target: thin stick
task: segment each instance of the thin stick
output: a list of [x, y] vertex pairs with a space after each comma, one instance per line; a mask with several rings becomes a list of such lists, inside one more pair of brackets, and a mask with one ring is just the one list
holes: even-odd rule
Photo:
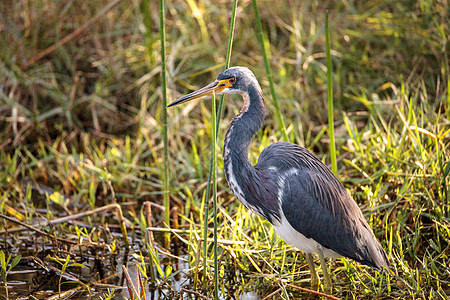
[[139, 268], [136, 268], [136, 273], [138, 278], [139, 288], [139, 294], [142, 299], [143, 300], [147, 300], [145, 291], [145, 287], [144, 283], [142, 279], [141, 272], [140, 274]]
[[276, 294], [281, 291], [281, 288], [278, 288], [278, 289], [268, 295], [261, 300], [265, 300], [268, 299]]
[[[147, 224], [147, 228], [152, 227], [153, 227], [152, 222], [152, 212], [151, 205], [150, 201], [146, 201], [144, 204], [144, 206], [146, 214]], [[154, 238], [153, 231], [148, 231], [149, 242], [152, 244], [154, 243]]]
[[[164, 157], [163, 180], [163, 204], [165, 208], [164, 216], [164, 220], [167, 227], [170, 227], [170, 210], [169, 187], [168, 160], [168, 148], [167, 125], [167, 107], [166, 74], [166, 66], [165, 43], [165, 17], [164, 0], [159, 0], [160, 12], [160, 31], [161, 53], [161, 78], [163, 101], [163, 122], [162, 126], [163, 130]], [[166, 249], [170, 249], [170, 233], [168, 232], [164, 235], [165, 247]]]
[[326, 49], [327, 73], [327, 89], [328, 111], [328, 130], [330, 141], [330, 156], [332, 167], [332, 172], [337, 175], [337, 168], [336, 151], [334, 129], [334, 123], [333, 100], [332, 77], [332, 68], [330, 48], [330, 41], [328, 19], [328, 11], [326, 12], [325, 25]]
[[[46, 298], [48, 300], [55, 300], [66, 299], [66, 296], [72, 295], [75, 291], [80, 290], [80, 287], [76, 287], [76, 288], [71, 289], [57, 294], [53, 296]], [[38, 298], [33, 298], [36, 299]]]
[[188, 234], [192, 232], [196, 232], [200, 234], [201, 230], [192, 230], [178, 229], [170, 228], [152, 227], [147, 227], [146, 230], [156, 232], [167, 232], [183, 234]]
[[303, 291], [309, 293], [324, 297], [329, 299], [336, 300], [340, 300], [340, 298], [334, 297], [334, 296], [319, 292], [305, 288], [304, 288], [290, 284], [286, 284], [286, 286]]
[[193, 294], [200, 298], [205, 299], [207, 299], [207, 297], [203, 295], [196, 291], [187, 289], [186, 288], [182, 288], [181, 287], [180, 292], [184, 292]]
[[123, 264], [122, 266], [122, 270], [126, 280], [127, 284], [128, 291], [130, 296], [132, 300], [133, 299], [137, 298], [140, 299], [139, 294], [128, 272], [126, 267]]
[[62, 46], [82, 33], [92, 25], [99, 19], [103, 16], [107, 14], [110, 10], [120, 3], [121, 0], [115, 0], [111, 2], [103, 9], [91, 19], [86, 22], [79, 27], [70, 34], [66, 36], [62, 39], [51, 46], [42, 51], [30, 59], [20, 66], [21, 69], [25, 69], [27, 68], [49, 54], [55, 51], [58, 47]]
[[271, 94], [274, 104], [276, 114], [283, 137], [284, 141], [289, 141], [286, 131], [286, 129], [283, 118], [281, 112], [278, 100], [276, 96], [270, 67], [268, 59], [266, 52], [263, 35], [261, 22], [258, 11], [256, 0], [253, 0], [253, 5], [255, 16], [259, 40], [261, 45], [261, 49], [264, 61], [267, 76], [269, 83]]
[[53, 236], [32, 226], [22, 222], [14, 218], [9, 217], [2, 214], [0, 214], [0, 217], [9, 221], [20, 225], [27, 228], [28, 229], [36, 232], [42, 235], [55, 239], [61, 242], [66, 243], [77, 245], [79, 243], [68, 240], [67, 240]]
[[118, 217], [120, 224], [121, 231], [124, 238], [125, 248], [129, 249], [129, 243], [127, 235], [126, 224], [125, 224], [123, 215], [122, 210], [119, 204], [112, 204], [116, 206], [118, 214]]

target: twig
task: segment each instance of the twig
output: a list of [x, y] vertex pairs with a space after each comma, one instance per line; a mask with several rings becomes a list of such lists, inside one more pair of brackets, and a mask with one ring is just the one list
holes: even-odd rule
[[304, 288], [290, 284], [286, 284], [286, 286], [296, 289], [313, 294], [324, 297], [329, 299], [336, 300], [340, 300], [340, 298], [334, 297], [334, 296], [323, 293], [316, 291], [310, 289]]
[[[146, 201], [144, 204], [144, 208], [146, 213], [147, 221], [147, 227], [152, 227], [152, 214], [151, 203], [150, 201]], [[147, 231], [149, 239], [149, 241], [152, 245], [154, 242], [154, 238], [153, 231], [149, 230], [151, 231]]]
[[261, 300], [265, 300], [268, 299], [276, 294], [281, 291], [281, 288], [278, 288], [278, 289], [268, 295]]
[[203, 299], [207, 299], [207, 297], [196, 291], [187, 289], [186, 288], [182, 288], [181, 287], [180, 292], [184, 292], [196, 295], [196, 296], [201, 298]]
[[29, 225], [18, 220], [14, 218], [9, 217], [2, 214], [0, 214], [0, 217], [9, 221], [20, 225], [27, 228], [28, 229], [36, 232], [40, 234], [57, 240], [58, 241], [65, 243], [74, 244], [72, 245], [76, 245], [79, 243], [68, 240], [56, 237], [50, 234], [33, 227], [34, 226]]
[[142, 279], [141, 272], [140, 274], [139, 268], [136, 268], [136, 272], [138, 280], [140, 292], [140, 297], [142, 297], [142, 300], [147, 300], [146, 296], [144, 283]]
[[0, 144], [0, 151], [4, 148], [9, 144], [10, 144], [12, 140], [10, 139], [12, 138], [7, 138], [5, 141]]
[[201, 229], [197, 230], [177, 229], [170, 228], [152, 227], [147, 227], [147, 231], [162, 232], [169, 232], [174, 233], [187, 234], [191, 232], [194, 232], [201, 233]]
[[70, 34], [66, 36], [62, 39], [56, 43], [44, 50], [39, 53], [30, 59], [20, 66], [21, 69], [25, 69], [27, 68], [49, 54], [55, 51], [58, 47], [62, 46], [82, 33], [104, 15], [118, 4], [122, 0], [113, 0], [102, 10], [91, 19], [86, 22], [79, 27]]
[[[59, 293], [48, 298], [45, 299], [49, 300], [55, 300], [64, 299], [79, 290], [79, 287], [75, 288]], [[35, 299], [37, 299], [36, 297]]]

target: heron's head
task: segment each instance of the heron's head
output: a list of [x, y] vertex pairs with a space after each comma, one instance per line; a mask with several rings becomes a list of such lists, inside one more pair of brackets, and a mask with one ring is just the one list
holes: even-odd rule
[[232, 67], [219, 74], [215, 81], [200, 89], [182, 97], [169, 104], [167, 107], [174, 106], [178, 104], [200, 98], [214, 93], [217, 94], [227, 94], [242, 93], [246, 92], [249, 85], [254, 83], [258, 84], [256, 79], [252, 71], [245, 67]]

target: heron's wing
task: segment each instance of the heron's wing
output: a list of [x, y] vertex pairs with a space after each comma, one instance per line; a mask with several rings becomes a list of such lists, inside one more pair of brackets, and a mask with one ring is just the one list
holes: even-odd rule
[[306, 237], [311, 238], [323, 246], [345, 256], [378, 269], [388, 264], [386, 254], [374, 236], [359, 208], [342, 184], [322, 162], [309, 151], [294, 144], [286, 143], [277, 143], [267, 148], [266, 154], [262, 153], [256, 167], [261, 168], [273, 168], [277, 170], [278, 186], [281, 190], [278, 193], [278, 200], [281, 205], [282, 212], [291, 226]]
[[338, 186], [322, 174], [307, 170], [301, 170], [286, 179], [283, 192], [280, 197], [282, 210], [289, 224], [306, 237], [311, 238], [323, 246], [345, 256], [380, 270], [382, 266], [387, 266], [387, 257], [381, 246], [376, 239], [358, 207], [345, 189]]

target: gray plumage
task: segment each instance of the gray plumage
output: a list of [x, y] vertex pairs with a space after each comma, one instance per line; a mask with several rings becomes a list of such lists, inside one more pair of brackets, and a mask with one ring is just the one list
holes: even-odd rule
[[254, 169], [266, 169], [275, 168], [279, 174], [295, 169], [296, 173], [288, 177], [284, 185], [283, 199], [281, 205], [282, 211], [293, 228], [300, 232], [307, 238], [311, 238], [324, 247], [330, 249], [343, 256], [347, 257], [381, 271], [382, 267], [388, 267], [389, 263], [386, 254], [374, 236], [362, 213], [343, 185], [329, 169], [313, 154], [304, 148], [294, 144], [284, 142], [280, 142], [264, 148]]

